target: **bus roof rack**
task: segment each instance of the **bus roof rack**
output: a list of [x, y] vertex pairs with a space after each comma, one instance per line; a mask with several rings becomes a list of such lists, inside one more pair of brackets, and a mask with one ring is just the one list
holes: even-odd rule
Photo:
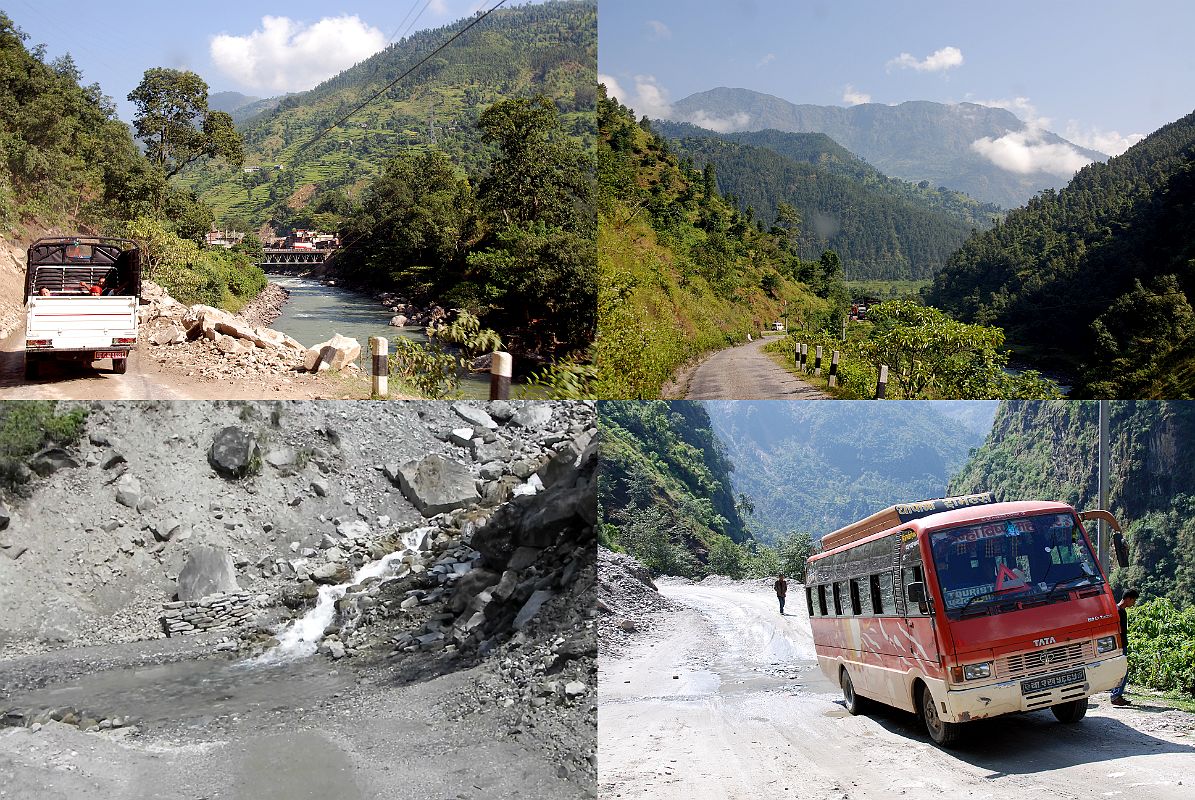
[[995, 496], [990, 492], [927, 500], [893, 505], [856, 522], [852, 523], [822, 537], [821, 544], [823, 552], [854, 542], [913, 520], [941, 512], [966, 507], [995, 503]]

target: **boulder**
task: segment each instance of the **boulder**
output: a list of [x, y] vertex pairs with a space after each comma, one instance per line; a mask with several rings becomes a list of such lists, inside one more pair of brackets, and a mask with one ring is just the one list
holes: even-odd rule
[[473, 475], [465, 465], [434, 453], [418, 461], [405, 462], [399, 469], [399, 487], [403, 494], [426, 517], [469, 505], [480, 500]]
[[462, 419], [474, 426], [493, 430], [499, 426], [485, 410], [477, 406], [464, 402], [455, 402], [452, 406], [454, 412]]
[[304, 367], [308, 372], [318, 372], [326, 369], [339, 370], [356, 360], [361, 352], [360, 343], [355, 339], [337, 334], [330, 339], [315, 345], [306, 351]]
[[349, 567], [343, 563], [326, 563], [313, 570], [310, 574], [311, 579], [317, 583], [330, 584], [338, 584], [347, 582], [351, 577], [351, 573]]
[[260, 469], [261, 457], [260, 449], [255, 435], [250, 432], [230, 425], [218, 432], [214, 438], [208, 454], [208, 462], [216, 472], [226, 479], [239, 479]]
[[179, 325], [171, 323], [160, 328], [148, 338], [153, 345], [164, 346], [181, 343], [187, 339], [186, 331]]
[[279, 471], [282, 475], [287, 476], [294, 474], [295, 469], [298, 459], [298, 455], [294, 448], [285, 446], [271, 448], [266, 455], [265, 460], [270, 466]]
[[524, 402], [521, 407], [510, 420], [510, 424], [531, 429], [540, 428], [547, 424], [552, 415], [552, 407], [546, 403], [540, 402]]
[[178, 577], [178, 600], [197, 600], [212, 594], [240, 591], [232, 558], [225, 550], [211, 546], [202, 545], [192, 548]]
[[546, 590], [536, 590], [529, 598], [517, 614], [513, 623], [513, 628], [520, 631], [524, 629], [539, 611], [543, 604], [553, 597], [553, 592]]
[[61, 469], [68, 468], [75, 468], [79, 466], [79, 462], [66, 451], [60, 448], [46, 448], [32, 456], [28, 463], [29, 468], [39, 476], [45, 477]]
[[11, 521], [11, 513], [5, 504], [0, 500], [0, 530], [4, 530], [7, 529]]
[[139, 479], [127, 472], [116, 483], [116, 502], [135, 510], [142, 500], [142, 487]]
[[390, 326], [399, 327], [405, 327], [408, 322], [408, 317], [400, 314], [392, 317], [389, 323]]

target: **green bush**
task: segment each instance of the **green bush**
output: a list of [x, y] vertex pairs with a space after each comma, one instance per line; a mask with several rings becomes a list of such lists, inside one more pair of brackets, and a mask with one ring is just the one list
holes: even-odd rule
[[1179, 610], [1169, 599], [1160, 598], [1140, 603], [1128, 611], [1130, 656], [1129, 677], [1133, 684], [1163, 691], [1176, 691], [1195, 696], [1195, 605]]
[[7, 401], [0, 404], [0, 489], [19, 492], [30, 476], [24, 459], [48, 445], [68, 446], [77, 442], [82, 432], [87, 413], [85, 408], [77, 407], [60, 414], [57, 409], [57, 401]]

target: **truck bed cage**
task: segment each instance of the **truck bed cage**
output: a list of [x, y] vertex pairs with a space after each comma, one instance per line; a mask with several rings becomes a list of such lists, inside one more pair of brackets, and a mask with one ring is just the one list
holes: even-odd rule
[[108, 289], [121, 289], [120, 295], [140, 297], [141, 285], [140, 248], [134, 240], [120, 238], [76, 236], [37, 239], [28, 249], [25, 287], [26, 297], [38, 294], [44, 289], [55, 294], [75, 294], [80, 292], [80, 283], [96, 284], [103, 278]]

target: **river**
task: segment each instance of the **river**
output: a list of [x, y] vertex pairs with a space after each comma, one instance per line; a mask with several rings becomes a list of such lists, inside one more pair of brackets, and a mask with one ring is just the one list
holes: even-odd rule
[[[362, 346], [362, 358], [358, 361], [365, 369], [369, 368], [368, 339], [380, 335], [390, 340], [401, 337], [421, 342], [428, 342], [424, 329], [418, 326], [398, 328], [388, 325], [393, 314], [372, 295], [336, 286], [327, 286], [313, 279], [270, 273], [267, 278], [289, 291], [289, 299], [283, 307], [281, 315], [269, 326], [289, 335], [308, 347], [331, 338], [336, 333], [356, 339]], [[462, 396], [471, 399], [489, 399], [489, 374], [461, 373], [459, 386]], [[512, 387], [512, 396], [519, 396], [519, 387]]]

